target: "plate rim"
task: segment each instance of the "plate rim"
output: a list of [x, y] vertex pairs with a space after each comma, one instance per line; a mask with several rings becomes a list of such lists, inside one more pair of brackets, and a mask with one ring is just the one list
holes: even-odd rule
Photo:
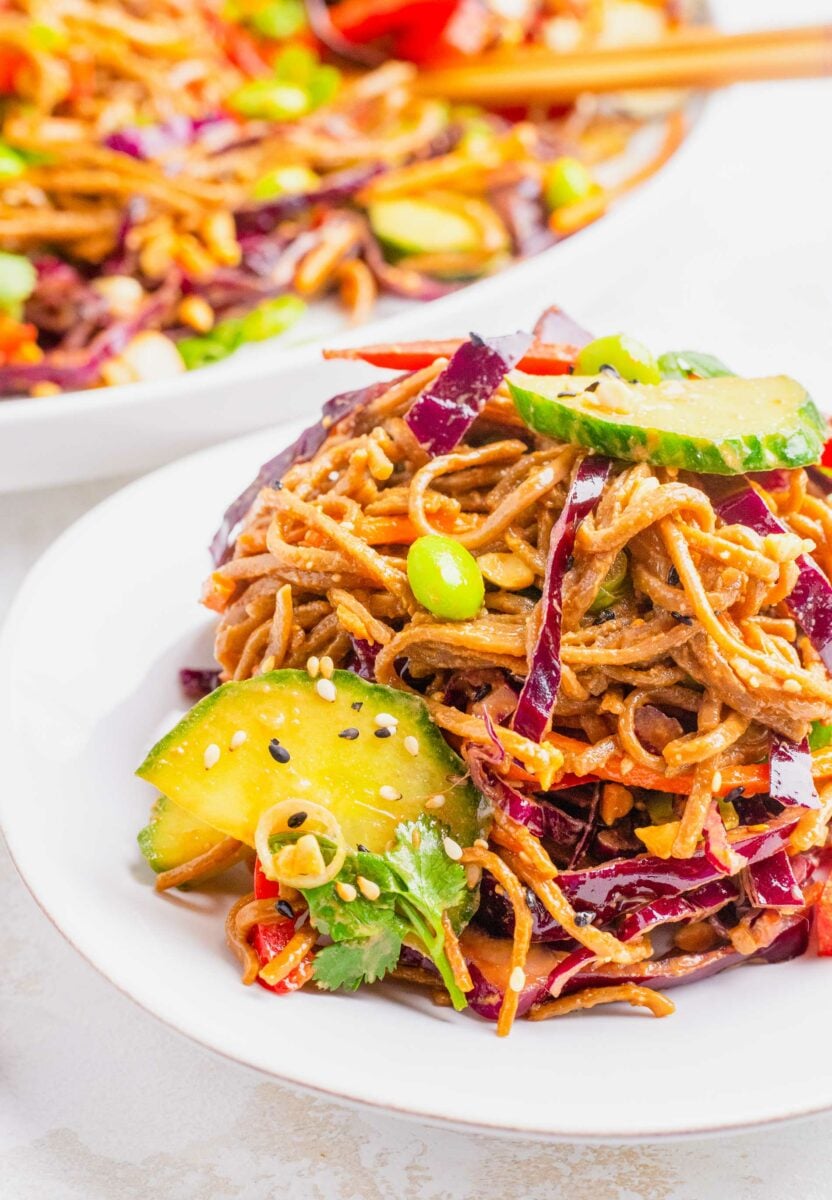
[[[43, 896], [27, 867], [27, 854], [31, 860], [33, 847], [17, 843], [14, 831], [12, 789], [0, 789], [0, 826], [16, 870], [41, 911], [79, 955], [124, 996], [166, 1026], [222, 1058], [335, 1102], [460, 1131], [544, 1141], [626, 1144], [680, 1140], [736, 1133], [808, 1118], [832, 1111], [832, 1093], [823, 1104], [793, 1105], [786, 1111], [752, 1120], [723, 1120], [717, 1124], [686, 1122], [686, 1127], [632, 1130], [557, 1130], [544, 1124], [513, 1123], [502, 1120], [468, 1119], [423, 1105], [407, 1106], [384, 1099], [348, 1092], [300, 1077], [295, 1070], [278, 1071], [257, 1062], [252, 1054], [235, 1050], [189, 1028], [146, 991], [121, 980], [95, 946], [95, 941], [80, 934], [60, 908]], [[94, 525], [102, 509], [119, 506], [134, 493], [154, 488], [158, 477], [176, 476], [184, 463], [193, 466], [250, 446], [253, 452], [270, 437], [287, 441], [305, 423], [296, 421], [245, 435], [196, 452], [149, 473], [111, 494], [69, 526], [36, 560], [19, 586], [0, 630], [0, 661], [6, 661], [31, 592], [37, 590], [41, 574], [48, 571], [53, 558], [89, 524]], [[6, 672], [0, 678], [0, 714], [13, 704], [11, 677]], [[155, 992], [163, 1002], [164, 993]]]

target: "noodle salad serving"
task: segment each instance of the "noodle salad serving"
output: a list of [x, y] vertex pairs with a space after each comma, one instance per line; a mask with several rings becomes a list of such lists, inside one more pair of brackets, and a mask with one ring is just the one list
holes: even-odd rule
[[[242, 346], [287, 333], [317, 298], [332, 297], [348, 321], [361, 322], [372, 313], [380, 292], [413, 301], [434, 299], [549, 246], [599, 218], [624, 192], [643, 181], [673, 153], [684, 135], [683, 97], [666, 95], [648, 105], [625, 94], [583, 95], [573, 106], [492, 111], [455, 103], [424, 88], [426, 68], [489, 53], [558, 52], [658, 41], [682, 22], [678, 0], [526, 0], [508, 5], [490, 0], [193, 0], [0, 0], [0, 396], [47, 397], [74, 390], [160, 379], [220, 361]], [[296, 341], [313, 335], [312, 325], [295, 330]]]
[[472, 1009], [507, 1035], [516, 1016], [535, 1021], [621, 1000], [663, 1016], [674, 1011], [666, 990], [744, 963], [778, 963], [806, 952], [813, 923], [819, 954], [832, 955], [832, 893], [827, 842], [832, 803], [832, 475], [823, 465], [826, 425], [803, 387], [789, 377], [740, 379], [712, 355], [684, 351], [658, 357], [624, 334], [593, 339], [558, 309], [549, 309], [531, 334], [338, 351], [401, 373], [327, 402], [321, 420], [263, 469], [227, 512], [212, 546], [215, 564], [202, 598], [218, 615], [215, 671], [183, 670], [183, 683], [198, 703], [150, 752], [138, 773], [161, 793], [138, 840], [161, 889], [189, 886], [234, 867], [254, 881], [227, 914], [227, 942], [242, 963], [243, 981], [283, 995], [301, 988], [352, 989], [387, 978], [424, 989], [440, 1005]]

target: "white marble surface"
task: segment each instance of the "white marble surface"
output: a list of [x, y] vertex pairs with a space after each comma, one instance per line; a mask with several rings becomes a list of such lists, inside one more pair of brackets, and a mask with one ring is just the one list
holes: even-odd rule
[[[709, 1141], [622, 1147], [543, 1145], [440, 1130], [340, 1107], [293, 1091], [217, 1057], [170, 1032], [113, 989], [66, 945], [37, 907], [0, 849], [0, 1196], [20, 1200], [266, 1200], [274, 1195], [305, 1200], [622, 1200], [827, 1200], [832, 1194], [832, 1117]], [[832, 168], [828, 140], [831, 92], [806, 84], [786, 86], [775, 103], [770, 89], [756, 89], [740, 102], [730, 97], [734, 121], [742, 104], [748, 131], [732, 162], [716, 166], [726, 190], [713, 190], [713, 180], [691, 180], [691, 195], [677, 216], [672, 249], [650, 265], [653, 295], [636, 273], [628, 277], [637, 311], [657, 314], [643, 334], [691, 328], [690, 341], [726, 354], [745, 332], [739, 367], [752, 370], [754, 335], [743, 329], [738, 307], [747, 296], [762, 338], [764, 369], [797, 369], [803, 355], [811, 361], [809, 384], [817, 391], [826, 383], [832, 312], [829, 220]], [[118, 485], [113, 482], [0, 498], [0, 618], [27, 566], [65, 526]], [[831, 0], [760, 0], [754, 5], [721, 6], [733, 24], [832, 17]], [[760, 1054], [803, 1054], [811, 1071], [811, 1053], [799, 1045], [799, 1003], [796, 997], [795, 1027], [776, 1031]], [[599, 289], [598, 305], [610, 309], [608, 292], [621, 296], [622, 278], [618, 274]], [[610, 1063], [610, 1082], [625, 1094], [638, 1080], [618, 1080]], [[55, 686], [65, 686], [58, 644], [55, 649]], [[759, 123], [768, 121], [772, 132], [765, 153]], [[740, 1070], [726, 1044], [725, 1070]], [[671, 283], [681, 270], [687, 284], [680, 293]], [[554, 1062], [552, 1086], [567, 1086]], [[713, 341], [715, 319], [724, 337]], [[726, 263], [741, 263], [740, 278]], [[723, 1026], [715, 1013], [715, 1038]]]

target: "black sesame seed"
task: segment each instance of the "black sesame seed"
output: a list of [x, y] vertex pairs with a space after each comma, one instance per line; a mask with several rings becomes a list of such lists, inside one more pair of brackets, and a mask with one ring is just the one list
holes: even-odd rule
[[290, 753], [285, 747], [281, 746], [279, 741], [275, 738], [270, 741], [268, 748], [270, 754], [275, 761], [282, 764], [289, 762], [291, 757]]
[[282, 915], [289, 918], [294, 918], [294, 911], [290, 903], [285, 900], [278, 900], [275, 905], [275, 910]]
[[671, 616], [679, 623], [686, 625], [691, 625], [693, 622], [693, 617], [688, 615], [684, 615], [674, 611], [671, 611]]
[[615, 614], [613, 610], [609, 608], [606, 608], [594, 616], [593, 621], [593, 625], [599, 625], [607, 622], [607, 621], [615, 619]]
[[615, 367], [610, 364], [603, 364], [600, 368], [599, 373], [611, 375], [613, 377], [621, 379], [622, 377]]
[[723, 803], [733, 803], [740, 799], [744, 798], [744, 791], [742, 787], [735, 787], [728, 792], [723, 799]]
[[565, 568], [568, 571], [572, 569], [574, 565], [574, 555], [570, 554], [566, 559]]
[[358, 842], [357, 847], [357, 851], [365, 853], [369, 853], [369, 849], [364, 845]]
[[355, 711], [360, 711], [363, 706], [363, 701], [356, 701], [351, 704], [351, 708]]
[[585, 927], [591, 924], [593, 919], [592, 913], [588, 912], [576, 912], [575, 917], [575, 924], [579, 927]]
[[303, 811], [299, 811], [292, 814], [287, 820], [287, 828], [294, 829], [301, 827], [307, 819], [307, 813]]
[[585, 388], [585, 392], [594, 392], [599, 387], [600, 381], [596, 380]]
[[671, 566], [667, 576], [667, 582], [669, 586], [676, 587], [680, 585], [681, 579], [675, 566]]
[[382, 727], [375, 730], [373, 735], [378, 738], [389, 738], [392, 734], [392, 730], [388, 727]]
[[359, 737], [359, 730], [354, 727], [348, 727], [339, 732], [338, 737], [347, 740], [354, 740]]

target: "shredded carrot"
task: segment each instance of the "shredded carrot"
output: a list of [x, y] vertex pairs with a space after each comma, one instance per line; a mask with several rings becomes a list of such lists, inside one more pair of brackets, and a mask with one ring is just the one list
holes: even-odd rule
[[622, 985], [598, 988], [588, 988], [570, 996], [534, 1005], [528, 1015], [529, 1020], [543, 1020], [590, 1008], [603, 1004], [625, 1002], [635, 1007], [644, 1007], [650, 1010], [654, 1016], [659, 1018], [673, 1014], [676, 1006], [662, 994], [649, 988], [628, 983]]
[[203, 590], [202, 599], [203, 605], [219, 613], [223, 613], [236, 589], [236, 581], [229, 579], [220, 570], [212, 573]]

